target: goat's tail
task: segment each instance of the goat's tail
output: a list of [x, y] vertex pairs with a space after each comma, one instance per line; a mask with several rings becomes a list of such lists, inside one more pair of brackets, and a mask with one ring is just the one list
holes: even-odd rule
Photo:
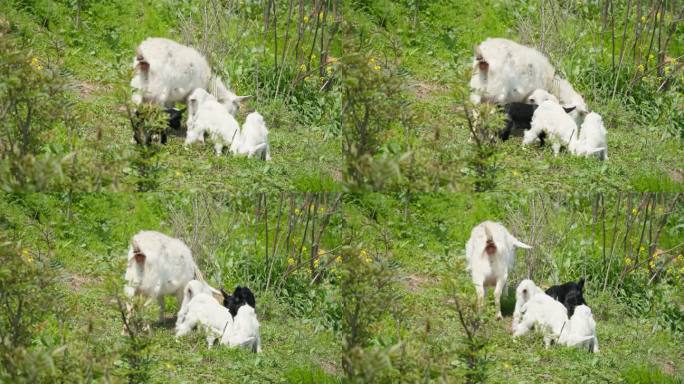
[[526, 244], [518, 240], [518, 239], [511, 235], [512, 244], [517, 247], [526, 249], [530, 249], [533, 247], [531, 246]]

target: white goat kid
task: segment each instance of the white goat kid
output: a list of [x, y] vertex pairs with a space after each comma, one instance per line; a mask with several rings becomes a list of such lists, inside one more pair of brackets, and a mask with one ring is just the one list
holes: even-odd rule
[[164, 38], [147, 38], [137, 47], [133, 65], [135, 73], [130, 85], [134, 90], [133, 101], [138, 104], [145, 102], [155, 103], [170, 108], [176, 103], [185, 103], [188, 96], [194, 89], [200, 88], [208, 89], [227, 110], [232, 115], [236, 115], [238, 109], [241, 102], [251, 96], [239, 96], [227, 89], [219, 77], [212, 76], [210, 68], [204, 56], [195, 49]]
[[184, 289], [183, 301], [177, 316], [177, 325], [183, 322], [183, 320], [188, 311], [188, 305], [194, 296], [201, 294], [207, 294], [212, 296], [221, 305], [224, 297], [220, 290], [218, 290], [212, 287], [206, 282], [197, 280], [191, 280]]
[[536, 141], [539, 135], [544, 131], [552, 144], [554, 155], [558, 155], [562, 146], [567, 146], [570, 151], [575, 153], [578, 143], [578, 129], [574, 119], [562, 108], [555, 97], [542, 90], [535, 90], [528, 99], [531, 102], [538, 103], [538, 107], [534, 113], [530, 124], [531, 128], [525, 131], [522, 144], [525, 145], [531, 144]]
[[538, 293], [522, 306], [521, 311], [522, 316], [521, 320], [514, 329], [513, 337], [521, 336], [527, 333], [533, 328], [535, 328], [543, 333], [544, 342], [547, 349], [553, 341], [557, 341], [568, 319], [567, 314], [567, 310], [564, 305], [544, 293]]
[[545, 292], [540, 288], [531, 280], [526, 279], [520, 282], [516, 290], [516, 300], [511, 329], [515, 330], [521, 319], [523, 305], [530, 301], [531, 298], [537, 294]]
[[208, 132], [213, 143], [217, 155], [221, 155], [224, 147], [230, 147], [239, 132], [239, 124], [216, 99], [216, 98], [203, 89], [197, 89], [188, 97], [188, 118], [187, 123], [188, 129], [185, 144], [187, 146], [197, 141], [204, 142], [204, 133]]
[[240, 347], [250, 349], [256, 353], [262, 353], [260, 334], [260, 325], [257, 319], [254, 308], [247, 304], [240, 306], [233, 320], [233, 324], [231, 329], [224, 333], [221, 339], [221, 343], [230, 347]]
[[231, 147], [231, 152], [238, 155], [246, 155], [250, 158], [256, 156], [267, 161], [271, 160], [270, 151], [268, 140], [268, 130], [266, 126], [262, 115], [257, 112], [251, 112], [246, 118], [241, 131], [233, 141]]
[[196, 327], [201, 326], [207, 333], [206, 339], [209, 349], [213, 346], [216, 339], [220, 339], [220, 343], [232, 348], [237, 347], [247, 348], [257, 353], [261, 353], [261, 342], [259, 330], [260, 326], [253, 307], [245, 304], [239, 308], [234, 319], [227, 308], [217, 302], [213, 296], [205, 293], [199, 293], [194, 296], [188, 304], [186, 313], [182, 320], [176, 324], [176, 339], [186, 335]]
[[497, 319], [502, 319], [500, 298], [506, 283], [509, 269], [513, 267], [515, 260], [515, 247], [530, 249], [530, 246], [521, 242], [512, 235], [508, 231], [503, 225], [490, 221], [486, 221], [474, 227], [466, 244], [467, 269], [471, 272], [472, 278], [478, 297], [478, 306], [482, 306], [486, 292], [484, 287], [495, 285], [495, 301], [497, 309]]
[[596, 324], [591, 309], [585, 305], [576, 306], [573, 314], [566, 324], [560, 334], [558, 342], [563, 345], [572, 346], [595, 353], [599, 352], [598, 340], [596, 336]]
[[607, 142], [606, 138], [607, 132], [603, 123], [602, 117], [598, 113], [591, 112], [586, 117], [581, 127], [579, 138], [579, 144], [576, 150], [577, 155], [582, 155], [589, 156], [593, 154], [600, 160], [608, 160], [607, 146]]
[[192, 298], [188, 304], [186, 312], [181, 321], [176, 324], [176, 340], [192, 331], [195, 327], [200, 326], [206, 331], [206, 337], [208, 348], [212, 347], [216, 339], [221, 339], [233, 326], [233, 318], [227, 308], [217, 302], [213, 296], [205, 293], [199, 293]]
[[[130, 299], [135, 295], [141, 295], [149, 298], [148, 303], [154, 298], [158, 301], [160, 308], [159, 320], [164, 321], [164, 297], [168, 295], [175, 295], [180, 306], [183, 299], [183, 291], [189, 281], [195, 278], [204, 280], [194, 261], [190, 250], [185, 243], [178, 239], [172, 238], [156, 231], [142, 231], [132, 237], [128, 253], [128, 264], [125, 276], [126, 284], [124, 288], [125, 293]], [[128, 311], [129, 317], [133, 306], [128, 303]]]
[[488, 38], [476, 47], [472, 75], [470, 83], [471, 91], [471, 101], [475, 103], [488, 102], [502, 105], [514, 102], [523, 102], [527, 96], [536, 89], [552, 89], [555, 70], [546, 57], [537, 50], [506, 39], [498, 38]]

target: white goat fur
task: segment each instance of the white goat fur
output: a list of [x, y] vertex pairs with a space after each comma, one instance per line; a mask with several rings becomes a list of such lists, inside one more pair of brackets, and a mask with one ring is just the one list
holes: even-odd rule
[[523, 141], [523, 145], [527, 145], [533, 143], [542, 132], [546, 133], [548, 138], [551, 142], [555, 156], [559, 154], [561, 146], [567, 146], [572, 153], [575, 153], [578, 143], [578, 128], [573, 118], [565, 112], [561, 105], [553, 100], [546, 100], [540, 104], [534, 113], [530, 124], [531, 128], [525, 131]]
[[267, 161], [271, 159], [268, 138], [268, 130], [266, 126], [262, 115], [257, 112], [251, 112], [246, 118], [241, 130], [238, 135], [233, 141], [231, 147], [231, 152], [240, 155], [246, 155], [249, 157], [256, 156]]
[[601, 116], [595, 112], [591, 112], [586, 117], [581, 127], [579, 138], [579, 143], [577, 151], [577, 154], [588, 156], [595, 154], [599, 160], [608, 160], [607, 143], [606, 137], [607, 133]]
[[196, 280], [191, 280], [184, 289], [183, 300], [177, 316], [177, 320], [176, 324], [182, 323], [185, 316], [188, 310], [188, 305], [194, 296], [201, 294], [207, 294], [212, 296], [219, 304], [223, 304], [223, 294], [218, 290], [212, 287], [207, 282]]
[[521, 313], [523, 305], [527, 303], [534, 295], [545, 292], [540, 288], [531, 280], [526, 279], [520, 282], [516, 290], [516, 300], [511, 329], [515, 330], [521, 318]]
[[204, 132], [208, 132], [213, 143], [217, 155], [221, 155], [224, 146], [229, 147], [239, 133], [239, 125], [235, 118], [217, 101], [215, 97], [208, 93], [203, 89], [197, 89], [188, 97], [188, 108], [187, 133], [185, 143], [186, 146], [198, 141], [203, 142]]
[[558, 97], [559, 102], [564, 108], [574, 107], [576, 108], [569, 113], [575, 121], [577, 126], [580, 126], [583, 122], [588, 112], [588, 108], [583, 98], [579, 93], [575, 91], [571, 84], [566, 80], [558, 76], [555, 76], [554, 81], [554, 85], [552, 88], [554, 95]]
[[135, 72], [130, 84], [134, 91], [133, 99], [134, 103], [150, 102], [162, 105], [168, 108], [173, 107], [175, 103], [185, 103], [188, 96], [194, 89], [200, 88], [208, 89], [227, 110], [232, 115], [236, 115], [240, 102], [250, 96], [239, 96], [227, 89], [219, 77], [211, 76], [211, 70], [204, 56], [195, 49], [164, 38], [147, 38], [137, 47], [133, 65]]
[[261, 343], [259, 331], [260, 326], [253, 307], [245, 304], [239, 308], [234, 319], [231, 315], [229, 310], [217, 302], [210, 294], [201, 293], [194, 296], [187, 307], [187, 312], [182, 321], [176, 325], [176, 339], [184, 336], [197, 326], [201, 326], [206, 330], [208, 347], [211, 348], [217, 338], [220, 338], [220, 343], [227, 346], [248, 348], [255, 352], [261, 352]]
[[515, 247], [530, 248], [530, 246], [521, 242], [508, 232], [506, 228], [498, 222], [486, 221], [474, 227], [466, 244], [467, 269], [471, 272], [472, 278], [478, 297], [478, 305], [481, 306], [484, 300], [486, 286], [495, 286], [495, 301], [497, 309], [497, 319], [502, 319], [500, 302], [500, 298], [506, 283], [509, 269], [513, 267], [515, 260]]
[[[180, 306], [183, 299], [183, 291], [189, 281], [196, 277], [203, 281], [203, 278], [194, 261], [190, 249], [181, 240], [170, 237], [155, 231], [142, 231], [132, 237], [128, 255], [128, 264], [125, 276], [126, 284], [124, 288], [125, 294], [131, 299], [135, 294], [145, 296], [151, 299], [157, 299], [160, 307], [160, 321], [164, 320], [164, 297], [168, 295], [175, 295]], [[129, 315], [132, 308], [129, 303]]]
[[555, 69], [543, 54], [534, 49], [503, 38], [488, 38], [475, 48], [475, 56], [470, 84], [471, 90], [471, 101], [475, 103], [488, 102], [504, 105], [513, 102], [522, 102], [534, 89], [552, 89]]
[[598, 341], [596, 334], [596, 324], [591, 309], [585, 305], [576, 306], [573, 314], [562, 331], [559, 338], [559, 344], [585, 349], [594, 353], [599, 353]]
[[534, 327], [543, 333], [544, 341], [546, 348], [550, 345], [552, 341], [557, 341], [568, 319], [567, 314], [567, 310], [563, 304], [555, 300], [545, 293], [538, 293], [522, 306], [521, 311], [522, 316], [521, 320], [514, 329], [513, 337], [521, 336], [527, 333]]

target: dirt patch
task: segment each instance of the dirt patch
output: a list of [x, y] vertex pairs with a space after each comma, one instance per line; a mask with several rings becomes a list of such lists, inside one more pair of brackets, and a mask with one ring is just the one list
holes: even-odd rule
[[403, 284], [404, 284], [408, 291], [413, 292], [419, 291], [421, 289], [425, 286], [428, 280], [428, 277], [414, 274], [408, 274], [400, 278]]
[[320, 361], [320, 365], [323, 370], [328, 374], [335, 376], [338, 374], [338, 369], [339, 371], [337, 364], [331, 361], [323, 360], [324, 361]]
[[432, 93], [437, 92], [441, 92], [446, 89], [444, 86], [422, 82], [420, 82], [413, 85], [413, 88], [415, 88], [415, 93], [418, 100], [424, 100], [429, 98]]
[[94, 92], [99, 88], [94, 84], [93, 84], [85, 82], [80, 82], [78, 86], [79, 90], [79, 94], [81, 98], [89, 98], [93, 92]]
[[658, 364], [663, 372], [669, 375], [675, 376], [677, 374], [676, 365], [671, 361], [658, 361]]
[[668, 173], [671, 179], [679, 183], [684, 183], [684, 171], [683, 169], [675, 168], [676, 169], [672, 169], [668, 170]]

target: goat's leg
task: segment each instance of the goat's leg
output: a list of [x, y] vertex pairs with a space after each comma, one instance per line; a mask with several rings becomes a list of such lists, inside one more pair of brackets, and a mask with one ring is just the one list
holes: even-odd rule
[[497, 310], [496, 318], [497, 320], [501, 320], [503, 318], [501, 312], [501, 306], [500, 301], [501, 295], [506, 283], [507, 277], [507, 275], [504, 275], [504, 276], [498, 279], [495, 288], [494, 292], [495, 296], [495, 302]]
[[558, 157], [561, 148], [561, 144], [559, 143], [555, 143], [552, 145], [553, 153], [554, 151], [554, 156]]
[[477, 296], [477, 304], [478, 310], [481, 310], [483, 305], [486, 291], [483, 285], [483, 282], [478, 282], [480, 283], [475, 283], [475, 288]]
[[159, 322], [161, 323], [165, 322], [164, 321], [165, 304], [164, 295], [159, 295], [157, 298], [160, 310], [159, 315]]

